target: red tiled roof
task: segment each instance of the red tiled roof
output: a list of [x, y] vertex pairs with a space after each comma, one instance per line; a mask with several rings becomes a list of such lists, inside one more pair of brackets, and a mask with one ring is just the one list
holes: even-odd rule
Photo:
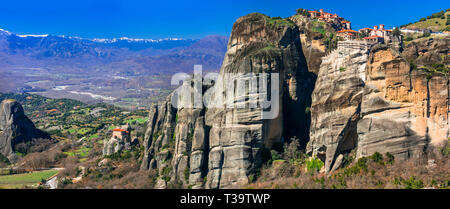
[[364, 28], [360, 29], [360, 31], [363, 30], [374, 30], [371, 28]]
[[345, 20], [343, 21], [341, 22], [343, 23], [350, 23], [350, 22]]
[[126, 130], [122, 129], [113, 129], [112, 131], [126, 132], [128, 132]]
[[321, 12], [315, 11], [307, 11], [310, 13], [319, 13]]

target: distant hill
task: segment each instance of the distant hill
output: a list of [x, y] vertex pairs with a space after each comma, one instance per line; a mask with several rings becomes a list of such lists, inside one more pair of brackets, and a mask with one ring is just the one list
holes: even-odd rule
[[433, 14], [427, 17], [422, 17], [419, 21], [400, 26], [400, 28], [404, 29], [423, 30], [430, 30], [434, 32], [446, 31], [450, 31], [450, 9], [447, 9]]

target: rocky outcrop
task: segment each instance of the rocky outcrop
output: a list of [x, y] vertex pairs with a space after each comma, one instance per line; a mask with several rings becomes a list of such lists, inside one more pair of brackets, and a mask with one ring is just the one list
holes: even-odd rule
[[307, 152], [318, 157], [325, 162], [326, 171], [330, 171], [338, 154], [348, 152], [356, 147], [358, 138], [356, 132], [356, 128], [360, 115], [360, 105], [362, 98], [365, 79], [365, 70], [369, 52], [365, 47], [349, 48], [353, 42], [346, 46], [334, 51], [329, 55], [323, 59], [312, 96], [311, 117], [311, 124], [310, 141], [307, 147]]
[[378, 45], [370, 49], [370, 56], [366, 56], [369, 50], [357, 50], [350, 52], [339, 48], [323, 59], [312, 98], [312, 109], [311, 138], [306, 151], [324, 160], [326, 170], [330, 171], [338, 167], [336, 158], [355, 149], [357, 158], [371, 155], [376, 152], [383, 153], [389, 152], [399, 159], [424, 159], [428, 146], [436, 146], [448, 139], [449, 135], [448, 113], [449, 97], [449, 90], [448, 69], [444, 67], [438, 71], [431, 64], [441, 63], [448, 66], [448, 40], [435, 40], [430, 39], [411, 44], [404, 48], [403, 55], [392, 47]]
[[317, 75], [319, 72], [320, 66], [322, 61], [322, 57], [326, 56], [330, 52], [336, 47], [337, 39], [335, 35], [337, 30], [336, 25], [328, 23], [315, 21], [308, 17], [301, 15], [295, 15], [289, 18], [299, 27], [303, 53], [307, 61], [308, 70], [313, 73]]
[[[163, 188], [171, 183], [180, 182], [186, 187], [199, 188], [228, 188], [248, 183], [248, 176], [254, 173], [271, 154], [268, 150], [294, 136], [303, 139], [303, 144], [307, 143], [309, 126], [309, 113], [305, 111], [311, 102], [309, 98], [315, 81], [315, 75], [309, 72], [302, 51], [298, 28], [290, 21], [271, 18], [261, 14], [250, 14], [237, 20], [234, 25], [221, 70], [212, 87], [210, 83], [195, 77], [187, 81], [165, 101], [151, 108], [144, 144], [146, 150], [141, 169], [158, 169], [161, 180], [156, 184]], [[202, 94], [203, 105], [189, 108], [183, 102], [192, 100], [181, 99], [186, 95], [191, 95], [196, 92]], [[275, 101], [272, 106], [264, 107], [265, 101]], [[266, 111], [276, 113], [267, 118], [263, 116]], [[251, 87], [249, 80], [255, 81], [258, 88]], [[179, 106], [172, 107], [173, 101]], [[247, 81], [242, 84], [237, 81]], [[204, 83], [198, 86], [197, 82]]]
[[[254, 73], [259, 79], [267, 79], [275, 87], [258, 84], [264, 88], [239, 95], [240, 88], [246, 87], [235, 86], [231, 89], [233, 97], [227, 91], [222, 99], [219, 95], [223, 95], [222, 90], [230, 90], [229, 82], [217, 83], [214, 87], [211, 101], [217, 106], [222, 106], [226, 108], [208, 108], [206, 115], [206, 124], [211, 127], [209, 138], [210, 149], [208, 166], [209, 170], [206, 184], [206, 188], [225, 188], [248, 183], [248, 176], [256, 171], [263, 164], [265, 152], [277, 144], [281, 144], [292, 136], [300, 136], [301, 139], [306, 140], [301, 131], [307, 132], [308, 119], [305, 110], [310, 102], [304, 94], [310, 94], [312, 90], [311, 85], [315, 80], [315, 76], [308, 72], [306, 62], [302, 52], [298, 28], [290, 25], [287, 20], [281, 20], [272, 24], [273, 19], [260, 14], [252, 14], [238, 19], [233, 27], [233, 31], [230, 37], [229, 46], [219, 75], [223, 79], [230, 75], [237, 79], [245, 80], [249, 73]], [[251, 108], [251, 102], [263, 103], [262, 99], [270, 94], [275, 104], [270, 109], [277, 113], [271, 118], [264, 118], [262, 112], [267, 110], [262, 107]], [[265, 72], [269, 77], [261, 78]], [[274, 74], [268, 73], [276, 73], [278, 78], [273, 78]], [[298, 129], [290, 127], [299, 127]]]
[[50, 138], [47, 134], [35, 128], [33, 122], [26, 116], [22, 107], [18, 102], [12, 99], [6, 99], [1, 102], [0, 107], [0, 154], [8, 158], [9, 161], [13, 163], [17, 161], [19, 157], [14, 153], [19, 150], [16, 149], [18, 145], [22, 145], [23, 148], [27, 148], [37, 143], [42, 140], [48, 141]]
[[[359, 145], [358, 146], [357, 157], [370, 155], [376, 152], [389, 152], [399, 159], [407, 159], [411, 158], [422, 159], [428, 146], [435, 146], [447, 140], [449, 135], [448, 113], [449, 97], [449, 90], [448, 75], [438, 72], [428, 72], [422, 69], [412, 69], [410, 63], [396, 51], [385, 47], [378, 47], [373, 50], [367, 71], [367, 79], [363, 101], [361, 107], [362, 118], [358, 124]], [[416, 64], [435, 63], [443, 62], [449, 64], [447, 60], [441, 60], [448, 52], [448, 46], [444, 51], [442, 40], [435, 42], [428, 40], [410, 45], [406, 48], [403, 54]], [[416, 46], [424, 44], [428, 45], [425, 52]], [[424, 54], [415, 58], [410, 55], [418, 52]], [[422, 57], [428, 57], [425, 61]]]
[[438, 63], [446, 63], [446, 64], [450, 63], [450, 56], [448, 56], [450, 42], [450, 38], [437, 38], [435, 39], [431, 38], [426, 40], [421, 39], [413, 41], [406, 46], [402, 52], [402, 56], [407, 60], [414, 63], [419, 66], [422, 65], [430, 65]]

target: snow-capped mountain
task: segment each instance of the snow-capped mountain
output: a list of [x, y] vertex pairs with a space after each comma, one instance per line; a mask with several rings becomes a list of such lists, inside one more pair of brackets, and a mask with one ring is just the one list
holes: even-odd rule
[[9, 43], [6, 45], [0, 46], [0, 50], [18, 53], [25, 50], [27, 55], [33, 55], [32, 51], [39, 52], [33, 56], [39, 57], [46, 56], [44, 57], [52, 56], [69, 57], [89, 54], [103, 57], [109, 54], [113, 51], [117, 52], [121, 50], [136, 51], [143, 51], [141, 50], [153, 51], [150, 55], [155, 55], [154, 50], [167, 50], [186, 47], [198, 41], [193, 39], [170, 38], [158, 39], [146, 39], [130, 38], [126, 37], [109, 39], [98, 38], [94, 39], [88, 39], [72, 36], [41, 34], [37, 35], [29, 34], [16, 34], [0, 28], [0, 37]]
[[173, 38], [155, 39], [148, 39], [134, 38], [122, 37], [120, 38], [114, 38], [110, 39], [102, 38], [94, 38], [93, 40], [94, 42], [105, 43], [113, 43], [121, 41], [134, 42], [154, 43], [157, 43], [167, 41], [180, 41], [185, 39], [179, 38]]

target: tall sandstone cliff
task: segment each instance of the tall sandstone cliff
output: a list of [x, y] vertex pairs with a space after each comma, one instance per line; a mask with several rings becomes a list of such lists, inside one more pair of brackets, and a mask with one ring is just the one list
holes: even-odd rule
[[[191, 186], [195, 188], [229, 188], [247, 183], [250, 175], [254, 174], [270, 155], [269, 149], [294, 136], [303, 139], [305, 145], [309, 134], [309, 115], [304, 111], [311, 103], [310, 97], [316, 77], [308, 69], [302, 50], [298, 28], [290, 22], [277, 22], [267, 16], [255, 13], [239, 18], [234, 25], [218, 80], [214, 85], [205, 83], [199, 87], [186, 82], [165, 101], [152, 107], [144, 143], [145, 153], [141, 169], [157, 169], [159, 173], [158, 187], [165, 188], [167, 184], [175, 181], [182, 182], [184, 186]], [[230, 86], [229, 77], [245, 80], [250, 73], [254, 73], [258, 81], [278, 79], [267, 87], [250, 90], [243, 95], [238, 93], [249, 86]], [[208, 90], [210, 94], [205, 99], [205, 106], [192, 108], [174, 108], [171, 104], [174, 99], [181, 103], [183, 95], [189, 95], [193, 92], [203, 92]], [[262, 118], [263, 107], [251, 107], [250, 103], [262, 104], [263, 95], [273, 99], [278, 98], [278, 115], [269, 119]], [[270, 87], [278, 83], [274, 96]], [[202, 79], [194, 78], [189, 82], [202, 81]], [[278, 77], [271, 77], [272, 73], [278, 73]], [[269, 77], [263, 78], [262, 73], [267, 73]], [[163, 178], [166, 173], [169, 178]], [[239, 104], [243, 107], [236, 108]]]
[[[449, 81], [448, 74], [420, 67], [440, 63], [448, 66], [449, 39], [428, 39], [409, 44], [402, 53], [387, 46], [375, 46], [368, 50], [359, 50], [364, 53], [369, 53], [366, 64], [359, 64], [352, 67], [348, 67], [342, 72], [336, 71], [337, 65], [343, 65], [354, 64], [353, 55], [348, 55], [349, 60], [342, 63], [337, 59], [333, 58], [334, 54], [325, 57], [320, 69], [319, 76], [312, 98], [312, 111], [311, 140], [308, 145], [308, 152], [323, 159], [327, 171], [333, 170], [339, 167], [343, 156], [355, 149], [357, 158], [371, 155], [376, 152], [393, 154], [398, 159], [424, 159], [428, 147], [437, 146], [448, 139], [449, 135], [448, 113], [449, 103]], [[353, 51], [352, 54], [358, 54], [361, 52]], [[333, 60], [331, 66], [327, 60]]]

